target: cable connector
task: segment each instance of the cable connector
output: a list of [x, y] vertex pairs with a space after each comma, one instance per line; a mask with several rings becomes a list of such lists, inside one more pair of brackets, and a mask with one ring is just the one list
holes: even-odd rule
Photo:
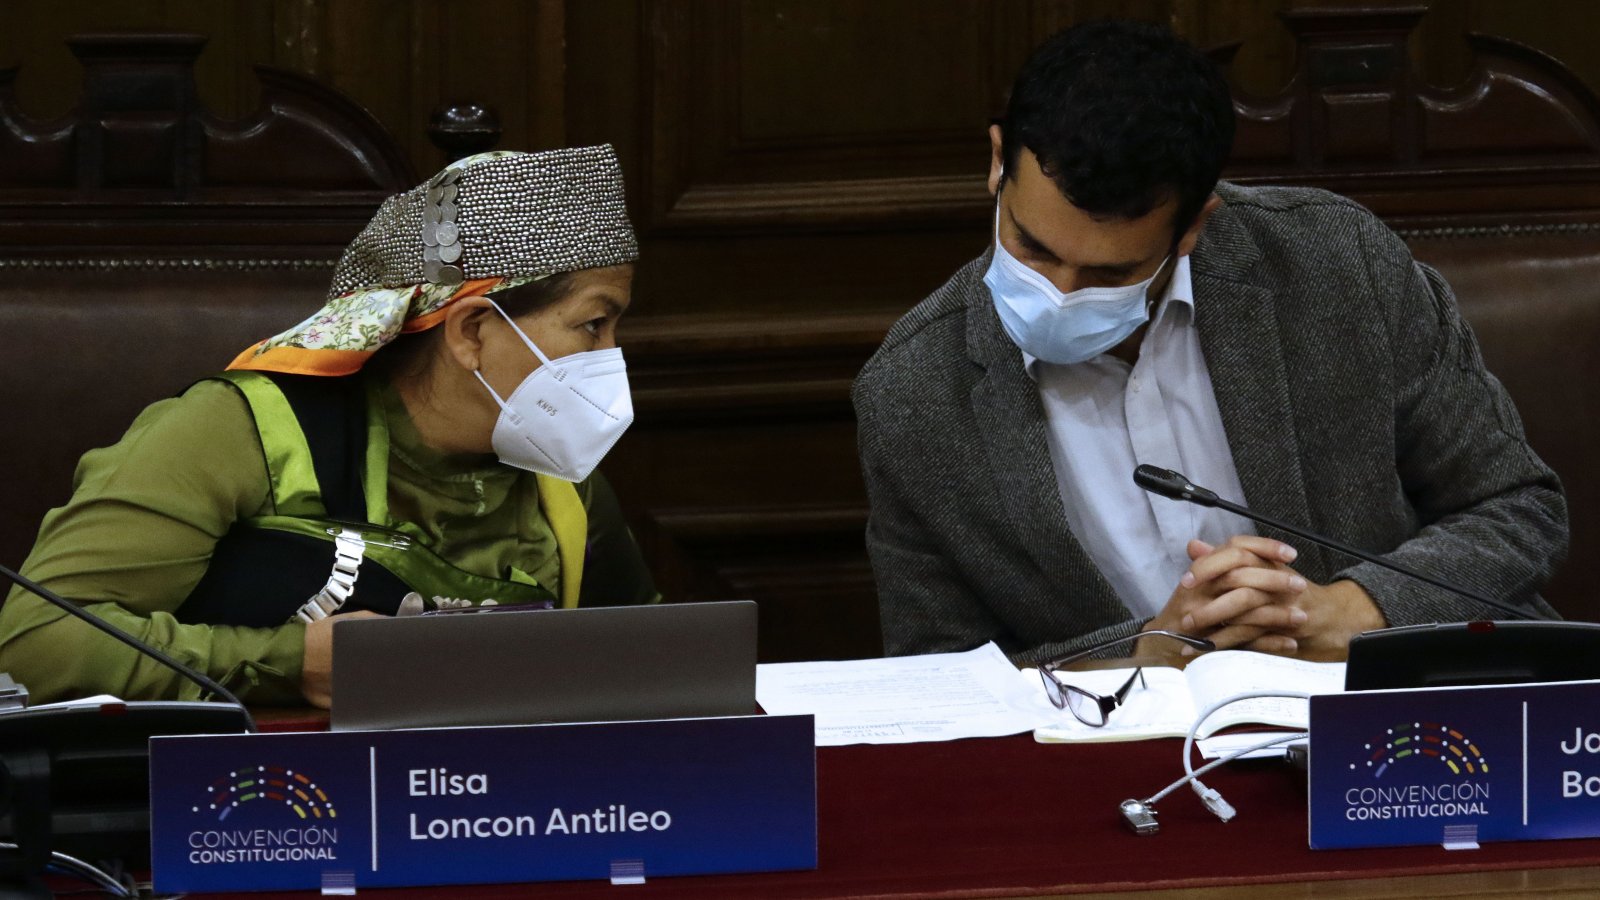
[[1196, 779], [1191, 785], [1205, 806], [1223, 822], [1227, 822], [1236, 816], [1236, 810], [1214, 789], [1203, 785]]
[[1125, 824], [1137, 835], [1148, 835], [1158, 833], [1159, 827], [1155, 809], [1145, 801], [1134, 799], [1126, 799], [1120, 804], [1119, 809]]
[[[1152, 834], [1157, 832], [1154, 804], [1185, 784], [1190, 784], [1207, 807], [1223, 821], [1227, 822], [1237, 814], [1234, 808], [1223, 799], [1219, 793], [1198, 781], [1198, 777], [1232, 760], [1269, 747], [1307, 739], [1308, 732], [1277, 734], [1258, 744], [1233, 751], [1185, 775], [1144, 800], [1126, 800], [1120, 805], [1125, 822], [1138, 834]], [[1186, 769], [1192, 768], [1188, 756], [1194, 740], [1194, 726], [1186, 739], [1184, 756]], [[1201, 717], [1201, 721], [1220, 705], [1214, 708]]]

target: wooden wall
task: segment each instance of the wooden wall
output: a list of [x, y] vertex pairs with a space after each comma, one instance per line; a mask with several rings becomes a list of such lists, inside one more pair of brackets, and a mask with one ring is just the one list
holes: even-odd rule
[[[784, 81], [810, 89], [801, 105], [770, 114], [823, 124], [840, 91], [857, 74], [877, 75], [881, 87], [903, 88], [894, 105], [909, 117], [933, 106], [975, 109], [971, 82], [941, 93], [958, 75], [960, 57], [993, 62], [1001, 84], [1038, 38], [1075, 21], [1113, 14], [1167, 22], [1202, 47], [1244, 40], [1233, 73], [1240, 84], [1260, 94], [1274, 91], [1293, 70], [1293, 42], [1275, 16], [1283, 10], [1339, 5], [1333, 0], [693, 0], [6, 0], [0, 7], [0, 67], [22, 65], [17, 91], [25, 109], [42, 117], [65, 111], [78, 95], [79, 68], [60, 41], [67, 34], [89, 30], [161, 28], [206, 34], [211, 47], [198, 66], [201, 95], [214, 110], [238, 113], [250, 109], [257, 91], [249, 67], [263, 63], [313, 75], [357, 100], [401, 139], [421, 171], [441, 159], [423, 135], [429, 112], [442, 102], [467, 99], [494, 104], [505, 127], [505, 147], [535, 148], [565, 145], [570, 122], [583, 118], [579, 107], [628, 101], [637, 89], [605, 78], [569, 85], [569, 68], [587, 75], [639, 50], [640, 34], [629, 32], [663, 10], [711, 11], [724, 29], [735, 27], [779, 52], [757, 60], [772, 76], [805, 65], [808, 77]], [[1428, 7], [1412, 52], [1431, 81], [1444, 85], [1461, 76], [1468, 61], [1462, 35], [1472, 30], [1509, 37], [1561, 60], [1591, 86], [1600, 90], [1600, 56], [1591, 37], [1600, 26], [1600, 6], [1583, 0], [1365, 0], [1368, 7]], [[1002, 42], [972, 43], [973, 27], [999, 23], [1011, 30]], [[841, 57], [862, 60], [867, 70], [833, 66]], [[917, 81], [935, 61], [942, 79]], [[730, 31], [703, 33], [702, 41], [722, 42]], [[583, 31], [593, 43], [572, 44]]]
[[[356, 0], [4, 0], [0, 66], [21, 64], [16, 89], [22, 108], [44, 119], [67, 110], [78, 93], [78, 71], [60, 39], [78, 31], [154, 27], [207, 34], [211, 42], [198, 67], [200, 97], [222, 114], [244, 114], [256, 99], [249, 65], [262, 62], [318, 77], [363, 104], [396, 135], [421, 173], [444, 161], [423, 133], [430, 111], [444, 102], [491, 104], [504, 124], [502, 147], [528, 149], [608, 141], [619, 146], [643, 249], [635, 312], [623, 327], [640, 417], [606, 464], [670, 599], [754, 596], [762, 601], [764, 660], [876, 654], [876, 610], [861, 540], [866, 511], [855, 455], [847, 386], [888, 325], [983, 247], [987, 231], [987, 120], [1000, 111], [1010, 79], [1033, 44], [1071, 22], [1115, 13], [1166, 21], [1203, 47], [1243, 40], [1232, 75], [1250, 93], [1274, 94], [1293, 69], [1293, 43], [1275, 13], [1315, 4], [1283, 0]], [[1600, 5], [1554, 0], [1436, 0], [1411, 41], [1425, 79], [1448, 84], [1467, 70], [1466, 31], [1486, 29], [1560, 57], [1594, 88], [1600, 88], [1600, 55], [1590, 50]]]

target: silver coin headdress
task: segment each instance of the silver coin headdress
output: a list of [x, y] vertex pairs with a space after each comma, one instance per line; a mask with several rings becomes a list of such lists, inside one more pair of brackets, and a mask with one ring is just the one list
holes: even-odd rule
[[345, 252], [336, 269], [329, 297], [371, 287], [391, 288], [424, 283], [448, 286], [486, 277], [526, 278], [632, 262], [638, 258], [637, 244], [626, 213], [621, 170], [612, 146], [604, 145], [532, 153], [492, 152], [458, 160], [415, 189], [390, 197]]
[[605, 145], [531, 153], [496, 151], [459, 160], [411, 191], [390, 197], [340, 258], [325, 305], [300, 323], [243, 351], [228, 368], [340, 376], [359, 370], [367, 358], [400, 335], [439, 325], [451, 303], [468, 297], [488, 295], [560, 273], [634, 262], [639, 253], [626, 213], [621, 172], [614, 150]]

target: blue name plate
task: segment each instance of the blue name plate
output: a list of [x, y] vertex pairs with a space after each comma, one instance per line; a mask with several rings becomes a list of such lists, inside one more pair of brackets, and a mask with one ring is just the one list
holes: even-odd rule
[[432, 885], [815, 869], [817, 847], [814, 726], [810, 715], [737, 717], [592, 724], [154, 738], [151, 742], [152, 869], [156, 892]]
[[1483, 841], [1600, 837], [1600, 681], [1358, 692], [1312, 697], [1310, 709], [1310, 846], [1315, 849], [1427, 844], [1466, 844]]

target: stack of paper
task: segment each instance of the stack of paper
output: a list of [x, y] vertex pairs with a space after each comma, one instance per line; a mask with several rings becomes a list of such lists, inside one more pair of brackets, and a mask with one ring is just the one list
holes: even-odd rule
[[757, 667], [756, 692], [758, 702], [768, 714], [815, 714], [818, 746], [864, 743], [905, 743], [1007, 735], [1030, 731], [1041, 722], [1028, 708], [1028, 690], [1015, 667], [992, 642], [968, 652], [852, 661], [764, 664]]

